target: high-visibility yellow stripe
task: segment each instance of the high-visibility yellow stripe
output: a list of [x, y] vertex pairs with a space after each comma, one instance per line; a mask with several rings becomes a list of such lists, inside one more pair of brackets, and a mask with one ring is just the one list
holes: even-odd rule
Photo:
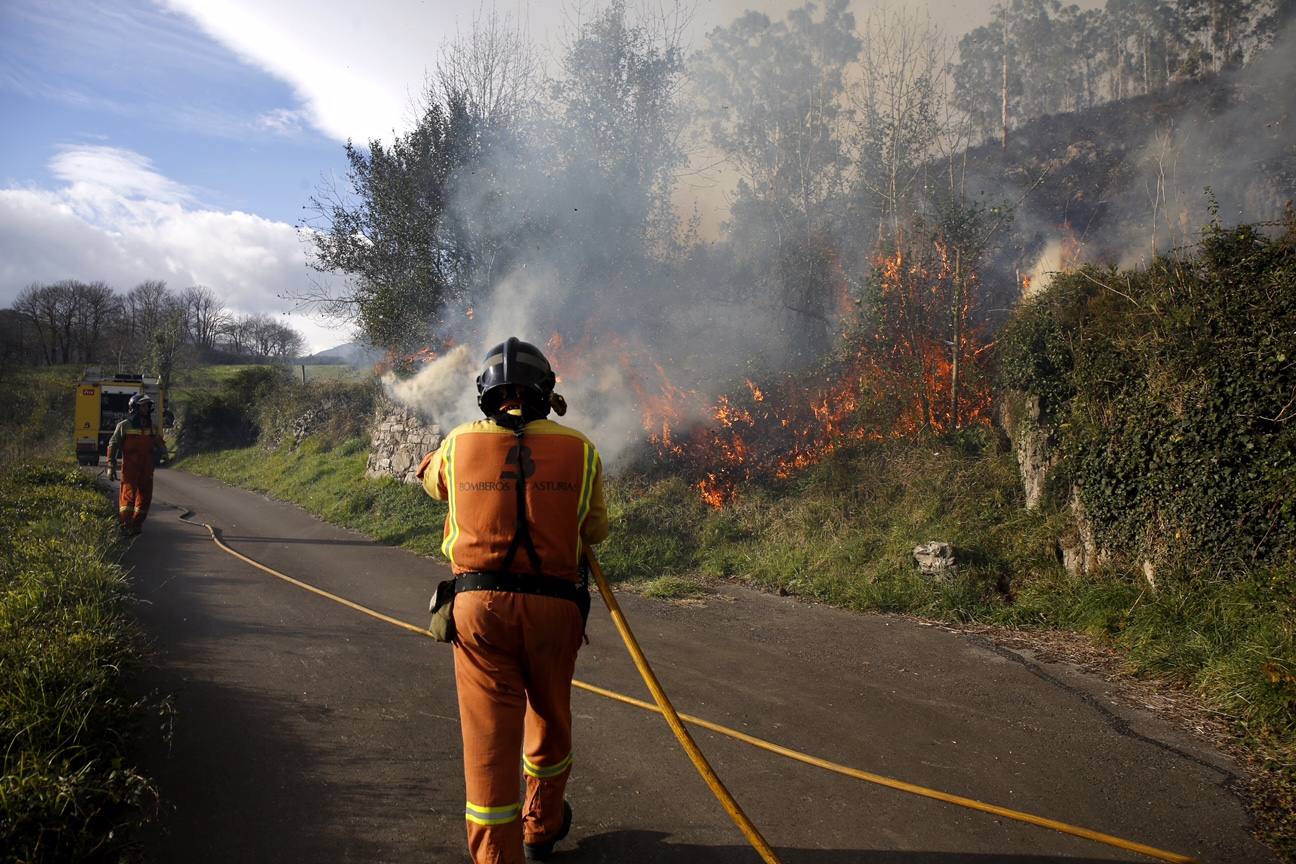
[[454, 459], [457, 442], [456, 437], [452, 437], [445, 443], [445, 453], [444, 462], [446, 468], [449, 506], [447, 518], [450, 523], [450, 530], [443, 541], [441, 548], [442, 554], [450, 560], [452, 568], [455, 564], [454, 555], [454, 547], [459, 537], [460, 531], [457, 521], [457, 515]]
[[518, 803], [497, 807], [488, 807], [466, 802], [465, 813], [466, 820], [475, 824], [487, 826], [506, 824], [519, 818], [522, 804]]
[[577, 560], [579, 560], [583, 549], [580, 530], [588, 513], [591, 503], [595, 461], [597, 457], [597, 452], [591, 444], [583, 442], [583, 472], [581, 492], [578, 505], [577, 522], [577, 542], [576, 546]]
[[571, 754], [553, 766], [540, 766], [530, 762], [524, 755], [523, 760], [524, 774], [540, 779], [551, 778], [560, 775], [570, 768], [572, 761], [572, 756]]

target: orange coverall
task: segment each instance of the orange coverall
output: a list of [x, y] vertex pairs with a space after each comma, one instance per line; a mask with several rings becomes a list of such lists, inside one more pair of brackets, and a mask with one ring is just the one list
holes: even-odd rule
[[119, 521], [122, 528], [136, 534], [140, 531], [148, 513], [152, 495], [155, 460], [158, 449], [165, 450], [164, 439], [153, 426], [138, 427], [128, 418], [117, 425], [109, 442], [107, 454], [110, 465], [119, 452], [122, 458], [119, 500]]
[[[454, 661], [463, 742], [468, 846], [475, 864], [519, 864], [524, 861], [523, 843], [547, 843], [559, 830], [563, 820], [564, 793], [572, 763], [570, 690], [584, 625], [577, 604], [564, 598], [503, 591], [471, 591], [458, 594], [454, 603]], [[583, 434], [548, 419], [527, 422], [522, 439], [489, 419], [457, 426], [419, 468], [427, 494], [449, 502], [442, 548], [455, 573], [500, 573], [516, 533], [518, 473], [524, 478], [526, 520], [543, 575], [579, 582], [583, 544], [600, 542], [608, 533], [599, 454]], [[524, 576], [536, 573], [528, 554], [517, 553], [509, 571]], [[519, 801], [519, 755], [526, 780], [525, 797]]]

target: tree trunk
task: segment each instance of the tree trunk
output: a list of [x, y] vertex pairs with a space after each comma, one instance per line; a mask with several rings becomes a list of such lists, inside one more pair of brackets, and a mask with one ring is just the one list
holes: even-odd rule
[[1143, 79], [1144, 93], [1150, 93], [1149, 49], [1149, 40], [1147, 34], [1144, 33], [1141, 40], [1142, 44], [1142, 59]]
[[1009, 46], [1008, 27], [1005, 21], [1003, 33], [1002, 60], [1001, 109], [1001, 147], [1006, 150], [1008, 138], [1008, 60]]
[[950, 430], [957, 429], [959, 425], [958, 398], [958, 384], [961, 332], [961, 313], [962, 293], [961, 270], [961, 252], [957, 247], [955, 251], [952, 312], [953, 337], [951, 353], [950, 418]]

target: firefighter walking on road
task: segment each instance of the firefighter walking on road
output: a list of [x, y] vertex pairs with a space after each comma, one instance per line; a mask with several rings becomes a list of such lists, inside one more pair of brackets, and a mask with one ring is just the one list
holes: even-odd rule
[[155, 462], [166, 456], [166, 447], [160, 431], [154, 424], [152, 416], [153, 402], [147, 394], [141, 393], [130, 397], [127, 417], [117, 425], [110, 439], [107, 450], [110, 480], [118, 479], [117, 459], [120, 455], [122, 463], [119, 502], [119, 527], [123, 534], [134, 536], [140, 533], [151, 503]]
[[[577, 652], [582, 641], [590, 597], [581, 569], [584, 545], [601, 542], [609, 532], [598, 451], [582, 433], [547, 419], [552, 406], [562, 415], [566, 405], [553, 392], [556, 378], [545, 356], [531, 344], [512, 338], [490, 350], [477, 380], [478, 404], [487, 418], [456, 427], [420, 467], [419, 475], [429, 495], [449, 502], [442, 548], [454, 571], [454, 661], [463, 741], [468, 847], [475, 864], [514, 864], [546, 860], [569, 830], [573, 813], [563, 794], [573, 765], [570, 696]], [[521, 794], [520, 774], [525, 775], [525, 795]]]

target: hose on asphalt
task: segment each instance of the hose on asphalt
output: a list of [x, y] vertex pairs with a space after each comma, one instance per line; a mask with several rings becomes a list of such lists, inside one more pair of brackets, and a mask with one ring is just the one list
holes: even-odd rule
[[767, 864], [780, 864], [779, 859], [716, 773], [686, 728], [647, 660], [603, 574], [601, 567], [592, 549], [586, 548], [585, 556], [608, 611], [635, 665], [668, 725], [711, 791], [750, 844]]
[[[1052, 819], [987, 803], [853, 768], [809, 755], [707, 720], [686, 714], [677, 714], [676, 719], [778, 755], [831, 772], [895, 790], [1055, 831], [1175, 864], [1196, 864], [1196, 859], [1177, 853]], [[183, 510], [178, 518], [184, 523], [207, 530], [212, 541], [223, 551], [255, 568], [297, 587], [409, 632], [431, 638], [426, 629], [392, 617], [291, 577], [238, 552], [224, 543], [212, 525], [188, 518], [193, 511]], [[653, 713], [663, 713], [660, 706], [574, 679], [573, 687]], [[604, 578], [598, 578], [600, 591], [606, 603], [611, 595]], [[596, 577], [603, 577], [600, 568]]]

